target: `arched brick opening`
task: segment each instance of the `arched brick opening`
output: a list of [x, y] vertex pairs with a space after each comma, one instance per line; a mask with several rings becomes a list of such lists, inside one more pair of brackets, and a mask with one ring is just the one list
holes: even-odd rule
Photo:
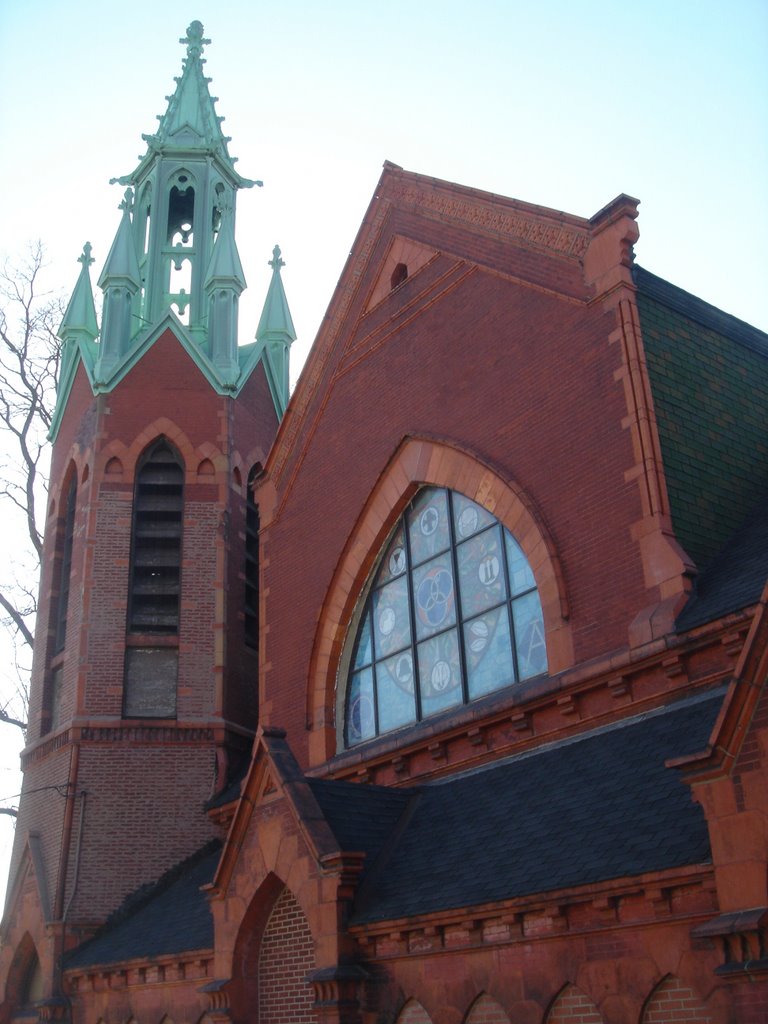
[[346, 634], [367, 579], [391, 530], [418, 489], [426, 485], [449, 488], [466, 496], [486, 508], [509, 530], [521, 547], [535, 575], [544, 618], [550, 675], [573, 665], [573, 647], [564, 577], [553, 541], [540, 513], [522, 488], [470, 453], [435, 440], [406, 437], [377, 481], [340, 558], [320, 614], [311, 663], [307, 699], [307, 718], [310, 729], [310, 763], [321, 763], [336, 752], [335, 695], [338, 669]]
[[191, 483], [195, 480], [197, 466], [202, 458], [207, 457], [216, 463], [216, 449], [209, 445], [196, 449], [184, 431], [173, 421], [165, 417], [159, 417], [143, 429], [128, 446], [117, 440], [113, 440], [100, 452], [98, 461], [103, 473], [111, 459], [118, 458], [122, 464], [125, 482], [132, 483], [138, 466], [145, 451], [163, 437], [177, 451]]
[[306, 916], [291, 891], [286, 888], [274, 905], [265, 930], [260, 948], [258, 966], [258, 1003], [260, 1024], [318, 1024], [319, 1019], [314, 1006], [314, 992], [305, 980], [315, 966], [314, 943]]
[[641, 1019], [641, 1024], [712, 1024], [713, 1019], [700, 1000], [691, 989], [675, 976], [666, 976], [653, 991], [646, 1002]]
[[465, 1024], [510, 1024], [510, 1019], [495, 999], [484, 993], [478, 997], [472, 1005], [465, 1019]]
[[13, 1018], [15, 1012], [23, 1008], [28, 1001], [30, 990], [37, 983], [37, 979], [33, 977], [40, 968], [40, 963], [36, 946], [30, 934], [26, 932], [19, 942], [10, 965], [5, 985], [5, 998], [0, 1011], [0, 1021], [4, 1022]]
[[276, 875], [271, 872], [258, 888], [241, 923], [233, 954], [230, 999], [233, 1020], [240, 1024], [317, 1024], [318, 1018], [313, 1006], [315, 993], [305, 979], [315, 966], [314, 943], [306, 916], [295, 896]]
[[396, 1024], [432, 1024], [431, 1019], [419, 1002], [416, 1000], [409, 1000], [401, 1010], [396, 1020]]
[[577, 1021], [581, 1024], [604, 1024], [603, 1019], [592, 1000], [573, 984], [568, 984], [560, 992], [554, 1000], [545, 1018], [546, 1024], [573, 1024]]

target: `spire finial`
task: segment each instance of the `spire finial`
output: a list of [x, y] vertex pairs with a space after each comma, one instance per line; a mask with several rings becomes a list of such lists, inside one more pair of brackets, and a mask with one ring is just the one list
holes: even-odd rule
[[195, 20], [188, 26], [186, 36], [178, 41], [187, 46], [187, 59], [195, 59], [201, 57], [204, 45], [209, 45], [211, 40], [203, 37], [203, 25], [199, 20]]
[[281, 258], [281, 250], [278, 244], [273, 247], [273, 259], [267, 262], [276, 273], [282, 267], [286, 265]]
[[91, 255], [92, 248], [91, 243], [87, 241], [83, 247], [83, 251], [77, 262], [81, 263], [85, 269], [95, 262]]

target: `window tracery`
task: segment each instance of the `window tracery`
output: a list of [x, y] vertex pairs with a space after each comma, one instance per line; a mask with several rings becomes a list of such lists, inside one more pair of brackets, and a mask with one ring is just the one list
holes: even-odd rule
[[543, 619], [535, 578], [520, 545], [490, 512], [458, 492], [427, 487], [417, 495], [392, 534], [373, 577], [352, 645], [346, 697], [345, 740], [348, 747], [454, 708], [548, 670]]

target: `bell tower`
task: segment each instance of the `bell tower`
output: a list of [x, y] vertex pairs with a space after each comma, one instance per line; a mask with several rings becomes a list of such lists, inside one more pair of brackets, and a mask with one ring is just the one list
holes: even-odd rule
[[203, 26], [193, 21], [182, 41], [187, 49], [177, 86], [136, 170], [116, 180], [124, 189], [115, 236], [97, 283], [105, 293], [100, 324], [96, 314], [90, 274], [91, 246], [84, 246], [77, 283], [60, 329], [62, 366], [52, 430], [52, 465], [27, 738], [22, 757], [24, 779], [2, 936], [0, 975], [11, 986], [0, 994], [0, 1022], [25, 1003], [22, 979], [34, 977], [35, 1001], [48, 1000], [57, 1020], [62, 953], [88, 936], [129, 895], [198, 850], [215, 835], [204, 804], [234, 781], [248, 760], [258, 714], [258, 514], [247, 484], [265, 461], [286, 405], [288, 352], [295, 335], [284, 292], [277, 249], [257, 339], [238, 345], [238, 301], [246, 283], [235, 239], [236, 193], [256, 183], [237, 174], [203, 71]]

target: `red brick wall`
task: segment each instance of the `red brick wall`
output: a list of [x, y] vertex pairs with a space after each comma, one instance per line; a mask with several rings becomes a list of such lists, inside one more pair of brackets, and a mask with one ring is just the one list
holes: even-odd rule
[[603, 1024], [603, 1019], [592, 1001], [577, 988], [569, 984], [558, 996], [552, 1006], [546, 1018], [547, 1024]]
[[[553, 535], [567, 583], [576, 662], [626, 645], [628, 624], [648, 600], [637, 546], [628, 542], [630, 526], [642, 516], [637, 485], [624, 476], [636, 464], [629, 434], [621, 425], [626, 412], [623, 392], [613, 378], [621, 363], [620, 347], [607, 341], [615, 325], [611, 315], [559, 300], [479, 271], [409, 320], [368, 335], [366, 319], [351, 338], [340, 337], [338, 345], [357, 344], [356, 362], [321, 379], [316, 407], [311, 404], [306, 426], [313, 431], [300, 439], [306, 450], [280, 518], [269, 528], [264, 553], [270, 564], [266, 573], [268, 621], [291, 622], [290, 634], [273, 630], [266, 639], [266, 661], [281, 668], [264, 674], [269, 722], [286, 727], [297, 755], [303, 761], [305, 702], [297, 700], [293, 681], [306, 679], [318, 614], [340, 555], [376, 482], [405, 434], [425, 434], [452, 442], [486, 460], [524, 489]], [[573, 367], [566, 382], [552, 374], [555, 366]], [[283, 477], [290, 478], [295, 464], [292, 456]]]
[[[138, 738], [126, 734], [120, 743], [114, 740], [82, 746], [78, 788], [87, 791], [85, 824], [80, 861], [80, 875], [69, 917], [92, 920], [112, 911], [126, 895], [145, 883], [156, 881], [166, 870], [192, 854], [216, 834], [214, 828], [202, 809], [202, 803], [211, 793], [214, 774], [214, 758], [211, 741], [164, 742], [161, 734], [154, 743], [140, 742]], [[71, 894], [74, 881], [74, 857], [80, 813], [76, 808], [72, 855], [69, 864], [67, 895]]]
[[315, 962], [313, 941], [307, 920], [293, 894], [287, 888], [275, 904], [263, 937], [259, 961], [259, 1021], [263, 1024], [317, 1024], [318, 1018], [313, 1006], [314, 998], [313, 991], [305, 980], [308, 973], [314, 969]]
[[671, 977], [664, 980], [653, 993], [645, 1008], [642, 1019], [642, 1024], [711, 1024], [712, 1018], [689, 987], [677, 978]]
[[748, 981], [733, 992], [733, 1002], [734, 1020], [741, 1024], [764, 1024], [768, 1019], [768, 985], [765, 984], [758, 986]]
[[465, 1024], [510, 1024], [508, 1016], [494, 999], [487, 995], [482, 995], [473, 1005], [471, 1010], [466, 1019]]

